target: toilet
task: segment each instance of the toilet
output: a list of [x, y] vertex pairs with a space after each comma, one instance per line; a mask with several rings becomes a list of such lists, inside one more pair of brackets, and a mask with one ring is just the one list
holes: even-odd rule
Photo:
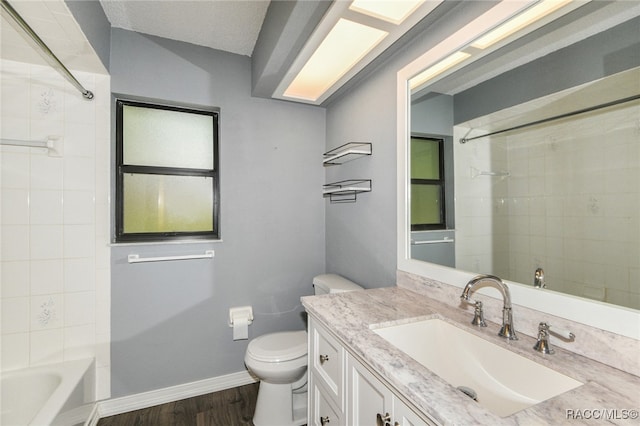
[[[258, 395], [253, 421], [255, 426], [295, 426], [307, 423], [307, 332], [302, 330], [279, 332], [266, 334], [253, 339], [248, 345], [245, 357], [245, 363], [249, 371], [260, 380]], [[313, 279], [314, 290], [316, 295], [362, 290], [360, 286], [336, 274], [324, 274], [317, 276]]]

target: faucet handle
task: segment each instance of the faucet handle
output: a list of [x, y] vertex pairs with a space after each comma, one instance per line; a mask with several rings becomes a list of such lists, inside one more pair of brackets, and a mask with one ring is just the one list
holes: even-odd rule
[[487, 327], [487, 325], [484, 319], [483, 309], [483, 305], [481, 301], [476, 301], [475, 304], [474, 317], [471, 323], [473, 325], [481, 327]]
[[544, 354], [552, 354], [555, 352], [549, 344], [549, 325], [545, 322], [540, 322], [538, 328], [538, 332], [537, 341], [533, 348], [535, 350]]
[[575, 335], [571, 332], [567, 330], [556, 328], [552, 330], [552, 326], [545, 322], [540, 322], [538, 329], [538, 338], [536, 343], [533, 348], [537, 351], [546, 354], [553, 354], [554, 352], [549, 343], [549, 334], [553, 334], [567, 341], [575, 341]]
[[568, 330], [555, 327], [556, 326], [549, 325], [549, 333], [557, 336], [566, 341], [571, 342], [575, 341], [575, 337], [577, 337], [572, 332]]

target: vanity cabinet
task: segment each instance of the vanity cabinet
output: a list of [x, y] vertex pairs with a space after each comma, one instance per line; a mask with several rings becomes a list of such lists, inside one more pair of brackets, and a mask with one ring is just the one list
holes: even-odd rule
[[425, 426], [436, 424], [427, 421], [406, 404], [366, 366], [346, 350], [342, 344], [325, 328], [309, 317], [309, 412], [308, 424], [316, 426], [353, 425], [366, 426], [370, 425], [391, 426]]

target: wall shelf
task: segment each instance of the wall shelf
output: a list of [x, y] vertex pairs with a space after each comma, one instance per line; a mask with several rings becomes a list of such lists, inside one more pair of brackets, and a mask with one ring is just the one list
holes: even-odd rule
[[357, 194], [371, 191], [371, 179], [351, 179], [327, 184], [323, 185], [323, 196], [329, 198], [331, 203], [336, 203], [355, 202], [357, 198]]
[[354, 160], [363, 156], [372, 154], [372, 144], [368, 142], [350, 142], [327, 152], [323, 154], [323, 164], [325, 167], [330, 166], [343, 164], [343, 163]]

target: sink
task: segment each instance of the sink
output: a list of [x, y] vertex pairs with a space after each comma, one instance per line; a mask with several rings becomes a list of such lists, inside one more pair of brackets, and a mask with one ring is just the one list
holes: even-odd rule
[[372, 331], [379, 335], [453, 386], [468, 395], [475, 394], [477, 403], [500, 417], [505, 417], [543, 401], [582, 385], [580, 382], [481, 338], [441, 319], [427, 319], [404, 324], [379, 327], [373, 326]]

